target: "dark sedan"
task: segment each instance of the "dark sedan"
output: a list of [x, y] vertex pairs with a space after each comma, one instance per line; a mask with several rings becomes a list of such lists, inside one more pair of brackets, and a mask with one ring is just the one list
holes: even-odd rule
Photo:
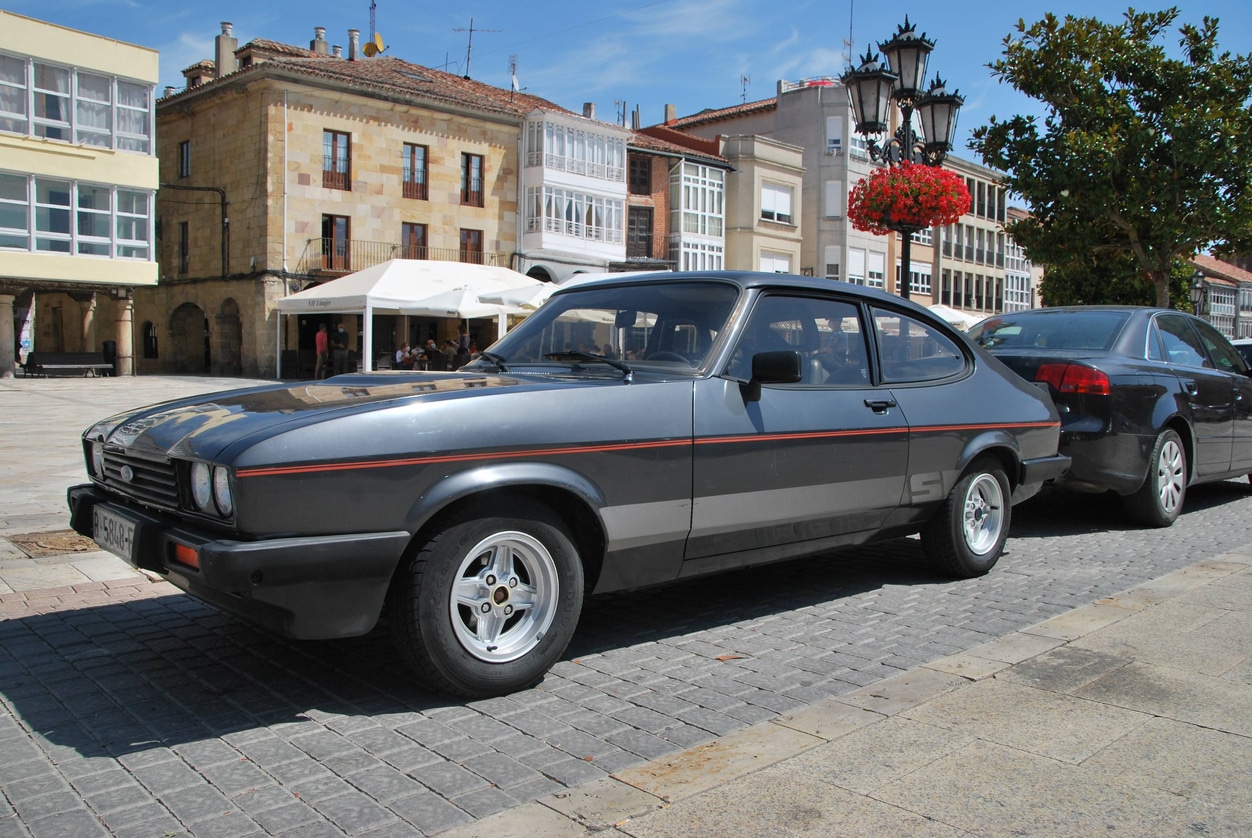
[[[1057, 451], [1060, 423], [1052, 401], [925, 310], [898, 298], [840, 283], [767, 274], [703, 273], [612, 279], [565, 288], [474, 362], [454, 373], [388, 372], [248, 389], [160, 405], [99, 422], [83, 435], [90, 483], [69, 490], [73, 527], [137, 566], [159, 573], [186, 592], [294, 638], [331, 638], [368, 633], [386, 607], [399, 654], [434, 688], [467, 697], [500, 694], [533, 684], [559, 659], [574, 631], [586, 593], [628, 589], [918, 533], [927, 554], [942, 571], [963, 578], [987, 573], [1002, 554], [1015, 501], [1030, 495], [1069, 464]], [[838, 573], [837, 558], [826, 557], [822, 573]]]
[[1135, 307], [1064, 307], [1015, 312], [988, 319], [970, 330], [969, 336], [1025, 378], [1045, 385], [1055, 401], [1062, 419], [1061, 451], [1072, 458], [1072, 468], [1059, 484], [1073, 489], [1118, 492], [1135, 518], [1151, 526], [1170, 526], [1180, 513], [1188, 485], [1246, 475], [1252, 471], [1252, 381], [1247, 363], [1224, 336], [1203, 319], [1178, 311]]

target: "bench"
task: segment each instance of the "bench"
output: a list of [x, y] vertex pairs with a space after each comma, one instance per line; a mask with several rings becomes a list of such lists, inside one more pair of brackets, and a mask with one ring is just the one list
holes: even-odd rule
[[30, 352], [24, 365], [25, 374], [29, 376], [47, 376], [63, 374], [97, 375], [102, 374], [112, 374], [114, 364], [106, 360], [104, 354], [99, 352]]

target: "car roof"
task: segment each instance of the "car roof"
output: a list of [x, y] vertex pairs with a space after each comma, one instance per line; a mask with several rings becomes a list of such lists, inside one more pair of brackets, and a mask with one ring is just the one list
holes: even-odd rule
[[574, 282], [555, 291], [554, 296], [596, 288], [655, 283], [714, 281], [725, 282], [737, 285], [743, 290], [756, 289], [776, 289], [834, 291], [851, 294], [873, 301], [897, 305], [903, 304], [912, 308], [931, 314], [928, 310], [913, 301], [876, 289], [835, 280], [776, 273], [722, 270], [718, 271], [663, 271], [647, 274], [624, 274], [620, 279], [611, 277], [584, 282]]

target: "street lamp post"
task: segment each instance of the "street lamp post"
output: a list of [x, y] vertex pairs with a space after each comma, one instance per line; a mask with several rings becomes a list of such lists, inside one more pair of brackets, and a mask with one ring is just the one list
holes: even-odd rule
[[[858, 132], [865, 137], [871, 160], [891, 166], [910, 164], [940, 166], [951, 149], [958, 115], [963, 99], [956, 90], [950, 93], [937, 75], [928, 89], [922, 90], [929, 56], [936, 43], [918, 34], [906, 15], [905, 22], [890, 41], [877, 45], [888, 61], [888, 68], [883, 67], [872, 50], [868, 50], [859, 68], [847, 70], [841, 79], [848, 92]], [[900, 223], [888, 226], [902, 237], [901, 274], [897, 283], [900, 296], [908, 299], [911, 280], [911, 237], [925, 227]], [[889, 131], [889, 104], [892, 100], [899, 109], [901, 116], [897, 131], [880, 145], [877, 138]], [[916, 110], [923, 134], [919, 137], [913, 126], [913, 115]]]

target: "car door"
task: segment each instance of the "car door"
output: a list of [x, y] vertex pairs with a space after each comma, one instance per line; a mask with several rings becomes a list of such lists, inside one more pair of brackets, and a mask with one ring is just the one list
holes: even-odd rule
[[[694, 396], [694, 429], [692, 529], [685, 554], [685, 574], [735, 566], [801, 552], [794, 546], [828, 538], [831, 544], [857, 540], [856, 534], [877, 531], [900, 504], [908, 461], [908, 429], [889, 393], [873, 385], [865, 327], [860, 307], [847, 299], [771, 292], [758, 299], [721, 375], [697, 383]], [[801, 353], [802, 380], [789, 384], [764, 384], [758, 401], [746, 397], [753, 353], [788, 349]]]
[[1218, 330], [1208, 323], [1197, 319], [1190, 321], [1197, 330], [1215, 369], [1226, 375], [1233, 397], [1231, 472], [1252, 472], [1252, 381], [1249, 377], [1249, 368], [1243, 357]]
[[971, 358], [943, 330], [904, 311], [874, 306], [870, 318], [877, 347], [880, 378], [910, 429], [908, 482], [897, 521], [911, 520], [928, 514], [945, 497], [958, 478], [962, 456], [973, 437], [1015, 417], [1014, 405], [991, 401], [973, 373]]
[[1231, 464], [1235, 406], [1235, 392], [1230, 375], [1214, 368], [1203, 342], [1186, 315], [1168, 313], [1158, 315], [1155, 319], [1163, 346], [1165, 360], [1179, 385], [1180, 407], [1189, 412], [1195, 436], [1195, 474], [1200, 477], [1228, 471]]

